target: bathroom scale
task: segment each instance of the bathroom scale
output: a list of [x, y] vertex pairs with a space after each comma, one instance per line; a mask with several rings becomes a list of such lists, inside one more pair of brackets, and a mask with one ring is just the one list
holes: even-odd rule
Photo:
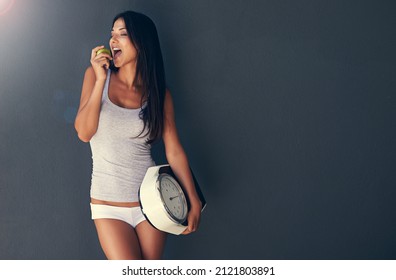
[[[181, 184], [173, 172], [169, 164], [163, 164], [165, 165], [160, 165], [149, 167], [142, 182], [139, 192], [139, 196], [140, 206], [144, 215], [151, 225], [159, 230], [176, 235], [180, 235], [187, 227], [187, 215], [190, 208], [190, 204], [188, 196]], [[206, 201], [192, 170], [190, 169], [192, 174], [197, 193], [202, 203], [202, 212], [206, 206]]]

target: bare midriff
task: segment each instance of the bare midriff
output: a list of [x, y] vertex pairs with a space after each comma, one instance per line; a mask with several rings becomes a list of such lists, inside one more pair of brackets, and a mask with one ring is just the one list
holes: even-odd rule
[[138, 202], [118, 202], [108, 201], [100, 200], [92, 198], [91, 199], [91, 203], [94, 204], [101, 204], [114, 206], [123, 207], [136, 207], [140, 206], [140, 203]]

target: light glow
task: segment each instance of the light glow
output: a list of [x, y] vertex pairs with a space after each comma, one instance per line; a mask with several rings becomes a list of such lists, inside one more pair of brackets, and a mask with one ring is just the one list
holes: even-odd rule
[[7, 13], [12, 7], [15, 1], [16, 0], [0, 0], [0, 16], [1, 16]]

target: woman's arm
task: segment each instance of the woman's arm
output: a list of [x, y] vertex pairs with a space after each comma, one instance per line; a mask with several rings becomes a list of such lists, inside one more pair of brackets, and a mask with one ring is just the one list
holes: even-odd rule
[[164, 125], [163, 138], [167, 160], [172, 170], [181, 183], [189, 198], [191, 207], [188, 216], [188, 228], [185, 233], [194, 232], [198, 228], [201, 212], [202, 204], [196, 191], [194, 182], [185, 152], [179, 140], [174, 118], [174, 111], [172, 99], [170, 92], [167, 90], [165, 95], [164, 108]]
[[75, 128], [80, 139], [85, 142], [88, 142], [97, 131], [102, 95], [107, 75], [107, 69], [109, 65], [108, 59], [112, 59], [109, 55], [102, 53], [96, 56], [96, 52], [104, 46], [93, 48], [91, 55], [91, 62], [92, 66], [88, 67], [85, 73], [84, 78], [79, 109], [75, 121]]

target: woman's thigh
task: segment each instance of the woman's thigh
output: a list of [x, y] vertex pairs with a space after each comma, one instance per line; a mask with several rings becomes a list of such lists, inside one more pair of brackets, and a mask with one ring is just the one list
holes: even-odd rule
[[143, 259], [150, 260], [161, 259], [164, 250], [166, 239], [167, 233], [160, 231], [155, 228], [146, 220], [137, 225], [135, 229], [139, 240], [142, 257]]
[[126, 222], [120, 220], [103, 218], [105, 219], [95, 219], [94, 221], [97, 231], [100, 243], [103, 250], [108, 260], [109, 259], [125, 260], [128, 259], [141, 259], [142, 257], [138, 238], [134, 228]]

